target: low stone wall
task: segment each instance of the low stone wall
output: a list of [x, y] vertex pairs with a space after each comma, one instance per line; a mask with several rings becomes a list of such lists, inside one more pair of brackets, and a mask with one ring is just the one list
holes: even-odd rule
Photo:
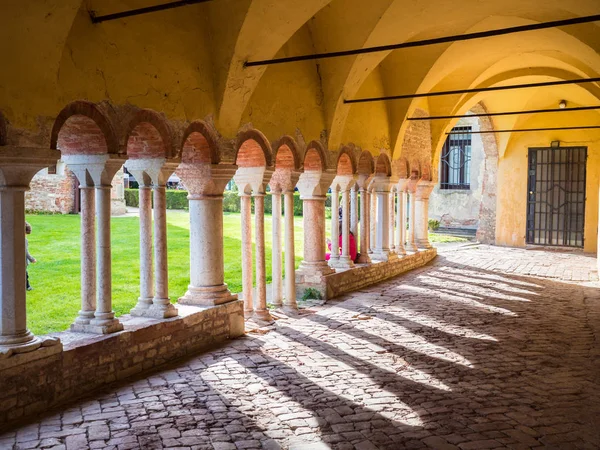
[[49, 408], [74, 399], [104, 385], [142, 372], [176, 359], [199, 351], [244, 334], [243, 303], [239, 300], [214, 307], [204, 308], [182, 305], [177, 305], [180, 316], [171, 319], [159, 320], [121, 316], [125, 328], [123, 332], [102, 336], [65, 332], [52, 335], [60, 338], [64, 346], [45, 347], [32, 352], [9, 357], [0, 361], [0, 429], [7, 427], [10, 423], [45, 411]]
[[376, 262], [366, 265], [358, 265], [353, 269], [341, 271], [321, 278], [319, 283], [311, 282], [307, 282], [303, 279], [298, 280], [297, 289], [297, 296], [300, 299], [306, 289], [310, 288], [318, 290], [325, 299], [330, 299], [362, 288], [399, 275], [410, 270], [423, 266], [435, 258], [437, 254], [437, 249], [429, 249], [410, 254], [389, 262]]

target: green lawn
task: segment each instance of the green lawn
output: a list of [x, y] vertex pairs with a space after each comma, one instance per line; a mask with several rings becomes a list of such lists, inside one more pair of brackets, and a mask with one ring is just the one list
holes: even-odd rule
[[[80, 308], [80, 220], [78, 215], [28, 215], [27, 219], [32, 225], [33, 231], [29, 238], [29, 250], [39, 263], [29, 266], [30, 281], [35, 290], [28, 292], [27, 301], [28, 326], [35, 334], [43, 334], [67, 329], [77, 315]], [[113, 308], [118, 316], [127, 313], [136, 303], [139, 292], [139, 219], [135, 217], [114, 217], [111, 223], [112, 234]], [[187, 212], [168, 210], [169, 291], [173, 303], [186, 292], [189, 281], [189, 216]], [[241, 253], [240, 214], [224, 213], [224, 242], [225, 280], [232, 292], [241, 292]], [[303, 234], [302, 217], [295, 217], [295, 235], [296, 267], [300, 263], [303, 252]], [[269, 215], [265, 222], [267, 283], [271, 282], [271, 219]], [[445, 242], [461, 240], [453, 237], [432, 235], [432, 242]], [[330, 222], [329, 218], [326, 222], [326, 232], [329, 237]]]
[[[28, 292], [27, 301], [28, 326], [34, 333], [39, 334], [64, 330], [70, 325], [80, 309], [80, 221], [78, 215], [28, 215], [27, 219], [32, 225], [33, 231], [29, 238], [29, 251], [39, 262], [29, 266], [30, 281], [35, 290]], [[135, 217], [117, 217], [112, 219], [113, 307], [117, 315], [125, 314], [135, 305], [139, 292], [139, 219]], [[189, 216], [186, 212], [168, 211], [169, 288], [169, 293], [173, 303], [186, 292], [189, 281]], [[224, 231], [225, 279], [233, 293], [241, 291], [241, 239], [239, 214], [224, 213]], [[295, 244], [297, 265], [301, 260], [303, 249], [303, 238], [302, 217], [295, 217]], [[271, 282], [271, 220], [265, 220], [267, 282]]]

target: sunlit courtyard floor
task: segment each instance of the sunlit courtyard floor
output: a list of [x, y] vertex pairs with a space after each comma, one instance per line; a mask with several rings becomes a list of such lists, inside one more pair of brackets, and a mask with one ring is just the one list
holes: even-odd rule
[[46, 448], [65, 445], [67, 449], [100, 448], [125, 449], [139, 448], [246, 449], [254, 448], [335, 449], [418, 448], [451, 449], [524, 448], [598, 448], [600, 444], [600, 298], [598, 281], [571, 281], [584, 272], [589, 279], [597, 279], [594, 257], [576, 254], [480, 247], [444, 253], [434, 264], [320, 307], [304, 310], [300, 318], [280, 318], [273, 327], [256, 331], [217, 350], [180, 362], [148, 376], [113, 386], [95, 395], [54, 412], [29, 425], [0, 436], [1, 448]]

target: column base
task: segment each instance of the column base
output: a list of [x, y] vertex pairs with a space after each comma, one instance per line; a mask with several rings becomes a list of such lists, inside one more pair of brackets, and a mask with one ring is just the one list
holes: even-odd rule
[[27, 330], [26, 332], [15, 336], [4, 336], [0, 338], [0, 360], [7, 358], [14, 355], [32, 352], [43, 347], [47, 347], [60, 346], [57, 352], [62, 350], [62, 344], [59, 338], [49, 337], [37, 337]]
[[213, 306], [222, 304], [237, 300], [237, 295], [230, 292], [226, 284], [217, 286], [199, 287], [188, 286], [188, 290], [184, 296], [178, 299], [178, 303], [186, 305], [205, 306]]
[[94, 319], [94, 315], [95, 311], [85, 311], [81, 310], [80, 312], [79, 310], [78, 316], [75, 320], [74, 324], [81, 325], [89, 325], [90, 321]]
[[398, 255], [386, 249], [387, 250], [378, 251], [372, 254], [371, 256], [373, 260], [382, 261], [392, 261], [398, 258]]
[[395, 253], [400, 257], [404, 256], [406, 255], [406, 251], [404, 247], [405, 246], [396, 246], [395, 249]]
[[334, 268], [335, 269], [350, 269], [354, 267], [354, 263], [349, 257], [345, 256], [339, 256], [341, 257], [334, 259], [336, 260], [330, 260], [330, 267]]
[[118, 319], [114, 318], [114, 311], [109, 313], [96, 313], [94, 319], [90, 320], [90, 324], [78, 324], [76, 323], [71, 325], [71, 331], [78, 332], [96, 334], [109, 334], [121, 331], [124, 329], [123, 324]]
[[308, 262], [302, 261], [299, 267], [296, 271], [296, 282], [316, 282], [320, 282], [322, 277], [328, 275], [335, 273], [335, 270], [330, 267], [326, 261], [312, 262]]
[[414, 243], [409, 243], [405, 246], [405, 250], [407, 251], [414, 252], [418, 252], [419, 250], [416, 244]]
[[426, 239], [417, 239], [416, 242], [416, 247], [419, 249], [429, 249], [433, 248], [433, 247], [430, 242]]
[[252, 318], [256, 319], [261, 321], [270, 323], [274, 321], [273, 317], [271, 315], [268, 310], [255, 310], [253, 315]]
[[130, 310], [130, 315], [137, 317], [145, 317], [147, 312], [152, 305], [152, 298], [142, 298], [140, 297], [135, 307]]
[[357, 263], [362, 264], [367, 264], [371, 263], [371, 259], [368, 253], [361, 253], [357, 260]]

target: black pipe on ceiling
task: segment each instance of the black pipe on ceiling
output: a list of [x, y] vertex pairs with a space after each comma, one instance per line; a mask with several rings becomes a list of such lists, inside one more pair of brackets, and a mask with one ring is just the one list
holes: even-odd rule
[[246, 61], [243, 67], [249, 67], [269, 65], [311, 60], [331, 58], [364, 54], [385, 51], [447, 43], [485, 38], [529, 31], [539, 30], [564, 26], [588, 23], [598, 21], [600, 21], [600, 14], [595, 15], [578, 17], [570, 19], [552, 21], [477, 32], [442, 37], [401, 43], [342, 51], [313, 54], [254, 61]]
[[600, 109], [600, 106], [586, 106], [584, 107], [561, 108], [547, 109], [526, 110], [520, 111], [486, 113], [478, 113], [458, 115], [437, 116], [423, 117], [413, 117], [406, 119], [410, 121], [431, 120], [464, 118], [475, 117], [487, 117], [500, 116], [519, 115], [530, 114], [545, 113], [566, 112], [581, 111], [596, 110]]
[[[529, 132], [547, 131], [570, 130], [598, 129], [600, 129], [600, 126], [596, 125], [592, 126], [584, 126], [562, 127], [540, 128], [516, 129], [489, 130], [483, 131], [471, 131], [467, 133], [471, 134], [479, 134], [502, 133]], [[465, 134], [465, 131], [459, 132], [453, 132], [451, 131], [446, 133], [446, 135], [461, 134]]]
[[473, 93], [498, 91], [516, 89], [563, 85], [588, 83], [593, 82], [600, 82], [600, 76], [593, 78], [585, 78], [569, 80], [562, 80], [546, 82], [519, 84], [515, 85], [486, 87], [480, 88], [466, 89], [410, 94], [391, 96], [353, 99], [345, 99], [344, 103], [348, 104], [357, 103], [361, 103], [381, 101], [407, 99], [438, 96]]
[[162, 11], [181, 7], [196, 4], [208, 2], [212, 0], [179, 0], [174, 2], [147, 7], [110, 14], [100, 16], [96, 16], [95, 11], [88, 11], [92, 22], [95, 24], [107, 21], [140, 15], [149, 13]]

